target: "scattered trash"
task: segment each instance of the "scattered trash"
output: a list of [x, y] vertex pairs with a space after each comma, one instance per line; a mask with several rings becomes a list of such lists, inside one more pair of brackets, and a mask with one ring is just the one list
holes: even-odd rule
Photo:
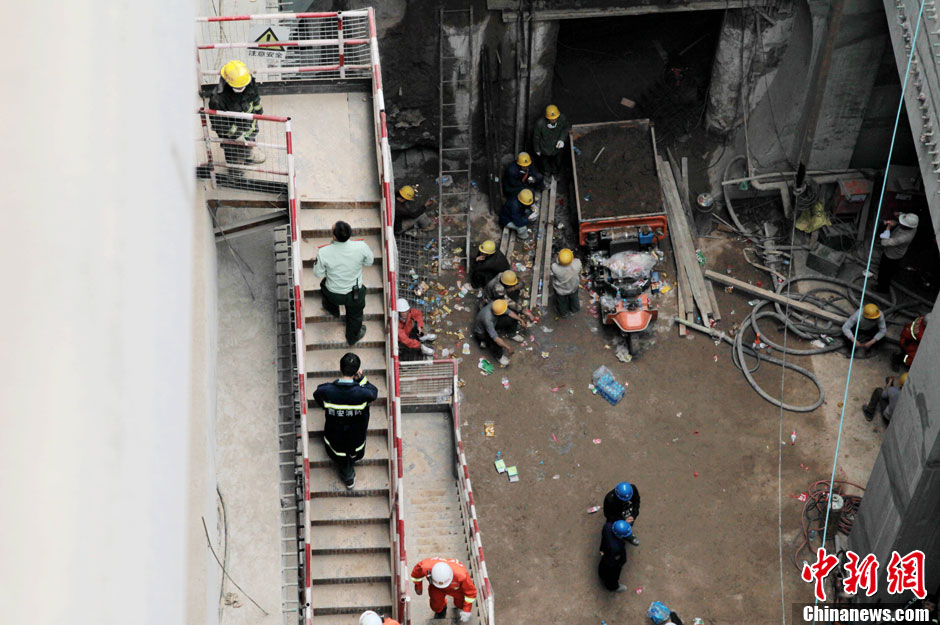
[[552, 393], [557, 392], [566, 386], [565, 384], [561, 384], [561, 385], [554, 387], [551, 388]]
[[469, 355], [470, 353], [470, 347], [468, 343], [463, 343], [462, 349], [462, 353], [465, 355]]
[[625, 107], [630, 108], [634, 108], [636, 104], [634, 101], [629, 99], [625, 97], [622, 97], [620, 104]]
[[699, 265], [704, 267], [707, 261], [705, 254], [703, 253], [701, 249], [696, 249], [696, 257]]
[[801, 492], [799, 496], [793, 496], [801, 502], [803, 502], [807, 501], [808, 497], [808, 493], [804, 492]]
[[573, 395], [574, 393], [573, 389], [568, 389], [568, 391], [567, 391], [569, 395]]
[[646, 614], [649, 619], [656, 625], [662, 625], [669, 620], [670, 612], [669, 608], [664, 604], [658, 601], [655, 601], [650, 604]]
[[790, 436], [791, 444], [791, 445], [795, 445], [796, 439], [797, 439], [797, 435], [795, 431], [792, 431]]
[[587, 510], [587, 514], [591, 514], [595, 513], [601, 509], [601, 506], [596, 505], [591, 507], [590, 506]]
[[544, 360], [545, 359], [549, 358], [549, 352], [547, 352], [543, 351], [542, 353], [541, 351], [541, 356]]
[[630, 354], [628, 346], [623, 344], [619, 344], [617, 348], [616, 353], [616, 357], [620, 362], [628, 363], [632, 361], [632, 355]]
[[598, 391], [611, 405], [615, 405], [623, 398], [625, 391], [625, 387], [614, 379], [613, 372], [603, 365], [595, 370], [592, 375], [593, 384]]
[[558, 474], [556, 474], [552, 476], [553, 481], [554, 480], [558, 480], [560, 479], [560, 475]]
[[541, 328], [543, 333], [552, 333], [554, 330], [546, 326], [542, 326], [542, 328]]
[[717, 363], [718, 361], [718, 356], [716, 355], [713, 356], [713, 361]]
[[636, 595], [637, 594], [641, 594], [643, 592], [643, 588], [641, 587], [637, 587], [635, 590]]
[[682, 416], [682, 412], [677, 412], [676, 415], [677, 418], [681, 418]]
[[453, 180], [452, 176], [448, 175], [444, 175], [439, 179], [441, 186], [445, 187], [449, 187], [453, 184]]
[[478, 367], [483, 375], [489, 375], [493, 373], [495, 369], [494, 365], [484, 358], [480, 358], [478, 363]]
[[699, 477], [699, 473], [696, 471], [697, 472], [693, 472], [693, 474], [695, 478]]
[[484, 433], [486, 437], [495, 437], [495, 423], [492, 421], [485, 421], [484, 424]]
[[518, 471], [517, 466], [513, 465], [514, 466], [508, 466], [506, 470], [509, 478], [509, 482], [519, 482]]
[[510, 383], [508, 378], [504, 376], [501, 380], [501, 383], [504, 389], [509, 390], [510, 386]]
[[506, 470], [506, 465], [504, 459], [499, 458], [493, 463], [498, 473], [503, 474]]
[[805, 465], [802, 463], [800, 463], [800, 467], [807, 471], [809, 470], [809, 467]]
[[660, 293], [664, 293], [663, 294], [667, 293], [672, 290], [671, 286], [667, 284], [663, 284], [660, 289]]
[[699, 617], [694, 617], [692, 625], [705, 625], [704, 621]]
[[758, 299], [752, 299], [747, 302], [749, 306], [753, 307], [754, 306], [761, 300]]
[[441, 350], [441, 358], [447, 359], [446, 358], [452, 353], [450, 349], [449, 348], [445, 348]]
[[556, 435], [553, 433], [552, 434], [552, 438], [553, 440], [557, 445], [558, 441]]
[[602, 440], [603, 439], [598, 438], [594, 438], [592, 442], [596, 445], [601, 444]]
[[459, 378], [458, 381], [458, 388], [461, 388], [465, 386], [466, 385], [466, 381], [462, 378]]

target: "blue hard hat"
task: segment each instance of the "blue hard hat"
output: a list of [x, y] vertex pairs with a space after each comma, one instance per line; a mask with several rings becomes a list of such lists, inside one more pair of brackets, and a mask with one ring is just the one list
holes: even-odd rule
[[625, 539], [632, 536], [632, 526], [624, 520], [618, 520], [612, 524], [612, 533], [618, 538]]
[[632, 497], [634, 492], [632, 484], [625, 482], [620, 482], [615, 488], [615, 492], [617, 497], [622, 501], [629, 501]]

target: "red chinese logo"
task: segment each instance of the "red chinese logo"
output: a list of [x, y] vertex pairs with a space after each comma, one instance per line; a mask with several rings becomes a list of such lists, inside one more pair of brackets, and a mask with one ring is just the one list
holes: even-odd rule
[[887, 578], [887, 589], [890, 594], [900, 594], [907, 590], [912, 591], [918, 599], [923, 599], [926, 595], [924, 576], [924, 570], [925, 554], [919, 550], [914, 550], [902, 558], [896, 551], [892, 552], [890, 561], [886, 568]]
[[814, 590], [816, 599], [820, 601], [826, 601], [826, 596], [823, 581], [838, 563], [838, 558], [833, 555], [827, 555], [824, 548], [817, 548], [817, 559], [813, 564], [805, 563], [801, 575], [804, 582], [815, 582], [815, 586]]
[[846, 574], [843, 580], [843, 587], [846, 593], [853, 595], [857, 594], [860, 588], [866, 590], [866, 596], [871, 596], [876, 593], [878, 584], [877, 575], [879, 564], [876, 556], [870, 554], [860, 561], [859, 555], [851, 551], [846, 551], [847, 561], [844, 566]]

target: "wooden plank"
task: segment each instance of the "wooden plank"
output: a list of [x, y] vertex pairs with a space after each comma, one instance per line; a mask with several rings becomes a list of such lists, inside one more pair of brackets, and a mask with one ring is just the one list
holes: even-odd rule
[[790, 308], [841, 324], [845, 322], [847, 317], [821, 309], [811, 304], [787, 297], [781, 294], [759, 287], [712, 270], [705, 270], [705, 277], [710, 280], [734, 287], [734, 288], [770, 301], [786, 305], [789, 304]]
[[679, 201], [686, 219], [686, 222], [689, 226], [689, 231], [694, 248], [698, 248], [699, 244], [697, 234], [693, 226], [694, 220], [688, 197], [688, 180], [683, 176], [680, 160], [676, 158], [671, 149], [667, 147], [666, 150], [671, 171], [676, 185]]
[[713, 316], [714, 320], [719, 321], [721, 320], [721, 316], [719, 308], [716, 299], [714, 291], [713, 285], [710, 281], [706, 283], [706, 289], [712, 311]]
[[688, 163], [688, 157], [681, 157], [681, 176], [682, 180], [681, 197], [687, 205], [691, 206], [691, 200], [689, 186]]
[[[686, 319], [686, 310], [683, 295], [681, 282], [677, 279], [676, 291], [677, 295], [677, 316], [681, 319]], [[684, 324], [679, 323], [678, 325], [680, 337], [684, 337], [688, 334], [687, 328]]]
[[502, 253], [508, 257], [509, 242], [511, 230], [507, 228], [503, 228], [500, 241], [499, 248]]
[[539, 203], [539, 216], [538, 225], [535, 235], [537, 240], [535, 256], [533, 266], [532, 283], [529, 294], [529, 308], [534, 309], [538, 303], [538, 290], [542, 264], [541, 260], [545, 245], [545, 227], [548, 217], [548, 204], [550, 200], [550, 193], [548, 189], [544, 189], [541, 195], [541, 199]]
[[553, 177], [550, 188], [549, 199], [549, 212], [547, 220], [545, 240], [546, 242], [542, 272], [542, 282], [541, 307], [546, 308], [548, 305], [550, 282], [550, 266], [553, 255], [553, 240], [554, 218], [556, 202], [556, 190], [557, 182]]

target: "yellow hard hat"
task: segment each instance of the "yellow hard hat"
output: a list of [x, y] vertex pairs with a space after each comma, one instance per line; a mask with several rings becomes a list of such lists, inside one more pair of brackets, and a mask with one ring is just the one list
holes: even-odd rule
[[513, 286], [518, 283], [518, 279], [517, 275], [514, 271], [510, 270], [506, 270], [501, 273], [500, 281], [503, 285], [508, 286]]
[[505, 314], [508, 309], [508, 304], [506, 300], [502, 299], [492, 301], [492, 309], [494, 314], [498, 316]]
[[526, 152], [520, 152], [517, 157], [517, 162], [516, 160], [517, 165], [523, 167], [527, 167], [532, 164], [532, 160], [530, 155]]
[[881, 316], [881, 312], [876, 304], [870, 303], [863, 306], [863, 317], [870, 320], [877, 319]]
[[251, 75], [249, 69], [242, 61], [235, 60], [231, 60], [223, 66], [220, 73], [223, 79], [232, 87], [238, 89], [245, 87], [251, 82]]
[[899, 384], [899, 387], [903, 387], [906, 382], [908, 377], [908, 373], [906, 372], [900, 376], [898, 380]]
[[481, 243], [478, 249], [482, 253], [486, 255], [490, 255], [496, 252], [496, 243], [492, 240], [486, 240]]
[[415, 195], [415, 191], [413, 187], [409, 185], [406, 185], [399, 188], [399, 193], [404, 199], [409, 201], [414, 199]]
[[526, 188], [521, 190], [518, 194], [517, 197], [520, 202], [525, 205], [532, 205], [534, 201], [534, 196], [531, 190]]
[[560, 112], [557, 106], [553, 105], [548, 105], [545, 110], [545, 118], [551, 121], [557, 120], [560, 116]]
[[565, 248], [560, 250], [558, 254], [558, 259], [561, 265], [568, 266], [573, 260], [573, 253], [569, 248]]

